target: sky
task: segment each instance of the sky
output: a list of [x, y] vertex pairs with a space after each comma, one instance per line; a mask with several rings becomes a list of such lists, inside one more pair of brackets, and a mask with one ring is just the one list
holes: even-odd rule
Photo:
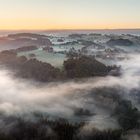
[[10, 30], [29, 29], [33, 30], [34, 29], [52, 30], [61, 29], [111, 29], [140, 28], [140, 0], [0, 0], [0, 30]]

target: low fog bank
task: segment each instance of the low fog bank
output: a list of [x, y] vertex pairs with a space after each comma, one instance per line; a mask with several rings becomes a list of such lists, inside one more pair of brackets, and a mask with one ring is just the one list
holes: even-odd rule
[[104, 77], [97, 78], [84, 79], [79, 82], [72, 81], [64, 82], [50, 83], [46, 85], [42, 85], [39, 83], [32, 81], [28, 81], [20, 79], [13, 77], [11, 72], [1, 67], [0, 74], [0, 115], [0, 121], [3, 122], [1, 126], [11, 125], [9, 124], [5, 123], [3, 118], [11, 116], [22, 117], [25, 119], [33, 120], [36, 119], [37, 114], [42, 114], [52, 119], [63, 118], [67, 119], [72, 122], [79, 122], [83, 121], [87, 124], [83, 128], [84, 131], [88, 130], [93, 127], [100, 129], [106, 129], [110, 128], [114, 129], [117, 128], [121, 128], [117, 122], [116, 117], [114, 114], [114, 109], [118, 103], [118, 100], [130, 100], [135, 107], [139, 108], [140, 98], [140, 63], [140, 55], [130, 55], [130, 59], [123, 61], [117, 63], [122, 66], [122, 72], [123, 74], [119, 77], [108, 76]]

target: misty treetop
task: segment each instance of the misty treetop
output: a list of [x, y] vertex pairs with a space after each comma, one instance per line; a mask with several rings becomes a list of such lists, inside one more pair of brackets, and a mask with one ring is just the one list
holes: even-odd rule
[[94, 57], [90, 56], [79, 56], [75, 58], [68, 58], [65, 62], [64, 60], [63, 68], [64, 66], [63, 70], [61, 70], [58, 68], [53, 67], [51, 64], [39, 61], [35, 59], [28, 59], [25, 57], [24, 56], [18, 57], [15, 51], [11, 50], [12, 51], [5, 50], [7, 51], [2, 51], [0, 54], [0, 62], [4, 65], [13, 69], [17, 71], [16, 75], [20, 76], [20, 77], [33, 79], [44, 82], [51, 81], [62, 80], [74, 78], [82, 78], [98, 76], [103, 76], [108, 75], [111, 70], [115, 68], [110, 66], [111, 67], [106, 66], [100, 62], [95, 59]]

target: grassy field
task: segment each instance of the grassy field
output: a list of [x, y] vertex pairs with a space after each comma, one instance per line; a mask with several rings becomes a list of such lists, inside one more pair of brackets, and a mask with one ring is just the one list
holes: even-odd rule
[[49, 53], [45, 51], [41, 50], [32, 50], [34, 51], [22, 52], [18, 53], [18, 56], [26, 56], [28, 59], [32, 57], [30, 57], [31, 54], [35, 54], [35, 57], [32, 58], [35, 58], [40, 61], [49, 63], [54, 66], [57, 67], [62, 67], [64, 60], [66, 59], [65, 54], [55, 53]]

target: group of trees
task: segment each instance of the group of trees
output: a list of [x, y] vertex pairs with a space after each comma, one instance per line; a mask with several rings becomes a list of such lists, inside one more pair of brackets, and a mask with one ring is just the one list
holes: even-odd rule
[[35, 80], [44, 82], [56, 80], [60, 78], [61, 77], [61, 73], [59, 69], [57, 68], [55, 68], [51, 65], [47, 63], [45, 63], [38, 61], [35, 59], [30, 59], [32, 60], [28, 60], [24, 63], [20, 65], [18, 75], [24, 77], [22, 78], [26, 78], [35, 79]]
[[123, 129], [126, 130], [130, 130], [135, 128], [136, 129], [140, 127], [140, 113], [138, 109], [132, 105], [131, 101], [125, 100], [121, 100], [117, 103], [119, 104], [116, 106], [114, 113], [115, 111], [115, 114], [117, 117], [118, 122]]
[[[93, 128], [92, 133], [88, 134], [85, 132], [81, 133], [83, 132], [81, 131], [84, 125], [84, 123], [71, 123], [63, 119], [54, 120], [48, 120], [45, 118], [41, 118], [38, 120], [34, 122], [28, 120], [28, 121], [25, 120], [20, 118], [16, 118], [14, 119], [17, 120], [12, 122], [13, 126], [7, 131], [6, 129], [4, 133], [3, 130], [0, 130], [0, 140], [121, 140], [121, 136], [123, 132], [122, 130], [109, 130], [101, 131], [94, 129]], [[10, 122], [10, 117], [9, 120]]]
[[90, 116], [95, 115], [91, 113], [90, 110], [81, 108], [76, 108], [74, 112], [74, 115], [77, 116]]
[[33, 45], [31, 46], [25, 46], [18, 48], [12, 51], [14, 51], [18, 53], [19, 52], [26, 51], [30, 51], [38, 49], [38, 47]]
[[118, 46], [116, 45], [121, 46], [130, 46], [134, 44], [131, 40], [127, 39], [123, 39], [121, 38], [119, 39], [110, 39], [107, 43], [107, 45], [112, 46]]
[[85, 136], [86, 135], [81, 136], [79, 140], [126, 140], [122, 138], [123, 132], [120, 128], [120, 130], [107, 130], [101, 131], [94, 129], [93, 129], [91, 133]]
[[[49, 121], [49, 120], [42, 118], [44, 119], [37, 120], [34, 122], [28, 120], [27, 122], [26, 120], [19, 118], [14, 118], [17, 120], [13, 122], [14, 126], [11, 126], [14, 128], [9, 129], [8, 133], [4, 133], [8, 130], [5, 130], [5, 132], [2, 132], [2, 130], [0, 130], [0, 140], [66, 140], [64, 139], [71, 140], [77, 140], [75, 139], [77, 131], [80, 129], [81, 125], [82, 124], [72, 124], [64, 120]], [[10, 118], [9, 119], [10, 121]]]
[[94, 57], [81, 56], [79, 57], [69, 58], [68, 60], [64, 61], [64, 67], [67, 77], [72, 78], [78, 78], [87, 77], [100, 76], [104, 76], [108, 74], [110, 70], [110, 68], [109, 68], [103, 64], [97, 61]]
[[[105, 87], [101, 88], [101, 87], [99, 88], [94, 88], [87, 96], [91, 99], [98, 101], [96, 104], [97, 107], [99, 105], [101, 107], [106, 108], [111, 111], [110, 115], [116, 119], [121, 128], [125, 131], [136, 129], [139, 129], [140, 127], [140, 112], [135, 106], [132, 102], [131, 100], [127, 100], [126, 98], [122, 98], [122, 95], [126, 94], [126, 90], [120, 87], [119, 88], [117, 87], [109, 88], [111, 87]], [[110, 105], [111, 103], [111, 107]]]
[[104, 76], [108, 74], [113, 68], [114, 67], [108, 67], [101, 63], [97, 61], [94, 57], [88, 56], [81, 56], [81, 55], [74, 57], [69, 58], [65, 61], [64, 62], [63, 66], [63, 70], [61, 70], [52, 66], [51, 64], [42, 62], [35, 59], [29, 59], [29, 60], [25, 57], [24, 56], [20, 57], [17, 56], [16, 52], [10, 51], [2, 51], [0, 54], [0, 63], [1, 63], [17, 71], [17, 75], [24, 78], [29, 78], [34, 79], [38, 81], [46, 82], [48, 81], [59, 80], [75, 78], [81, 78], [97, 76]]
[[59, 79], [59, 77], [63, 77], [61, 75], [61, 71], [57, 68], [53, 67], [51, 64], [41, 62], [35, 59], [29, 59], [29, 60], [25, 57], [24, 56], [18, 57], [16, 53], [14, 52], [8, 51], [4, 51], [0, 53], [0, 63], [15, 71], [16, 71], [15, 74], [20, 77], [33, 79], [35, 80], [44, 82], [51, 81]]
[[[122, 128], [113, 130], [109, 129], [105, 130], [99, 130], [95, 128], [91, 129], [88, 133], [84, 128], [84, 126], [87, 125], [85, 122], [74, 123], [64, 119], [50, 120], [45, 116], [43, 114], [39, 114], [34, 116], [34, 120], [21, 118], [12, 116], [6, 117], [1, 115], [1, 119], [4, 117], [3, 121], [5, 125], [7, 125], [3, 130], [1, 126], [0, 129], [0, 140], [126, 140], [124, 135], [129, 135], [128, 130], [132, 130], [138, 128], [139, 128], [139, 123], [138, 121], [140, 117], [139, 114], [138, 110], [132, 106], [131, 102], [126, 100], [120, 100], [117, 105], [115, 111], [119, 123]], [[83, 113], [83, 110], [79, 110], [82, 111]]]

